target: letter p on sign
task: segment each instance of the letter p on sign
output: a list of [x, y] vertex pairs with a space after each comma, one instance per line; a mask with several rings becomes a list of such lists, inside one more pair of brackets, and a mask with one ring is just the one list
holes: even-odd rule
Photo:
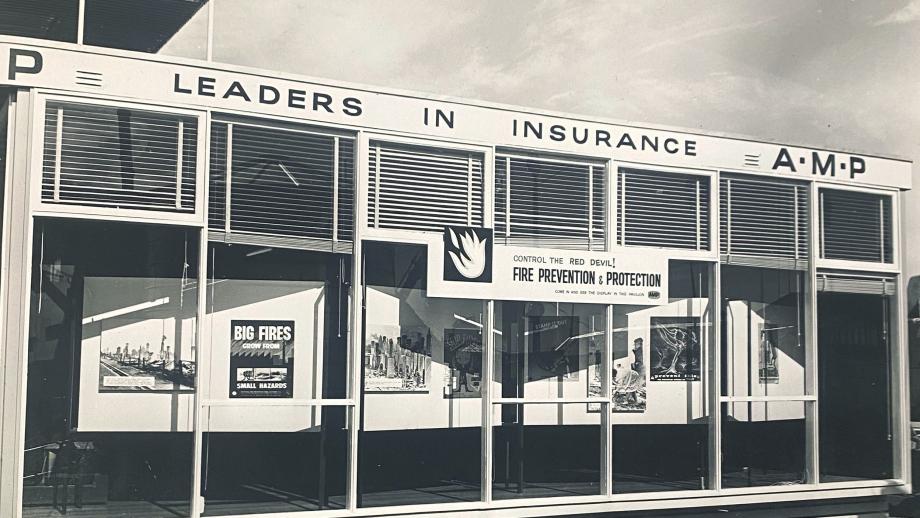
[[30, 50], [10, 48], [8, 75], [8, 80], [15, 80], [18, 73], [29, 74], [36, 74], [42, 71], [43, 65], [43, 60], [42, 56], [39, 52]]

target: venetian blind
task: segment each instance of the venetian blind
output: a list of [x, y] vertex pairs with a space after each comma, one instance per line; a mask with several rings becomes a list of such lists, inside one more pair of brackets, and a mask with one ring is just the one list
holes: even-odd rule
[[46, 202], [177, 212], [194, 212], [197, 147], [197, 118], [142, 110], [76, 103], [48, 102], [45, 113], [42, 188], [42, 200]]
[[881, 277], [855, 276], [823, 274], [819, 273], [816, 278], [816, 283], [817, 291], [824, 292], [849, 293], [877, 295], [892, 296], [897, 294], [897, 286], [893, 278]]
[[820, 241], [822, 258], [831, 259], [885, 263], [893, 263], [891, 196], [832, 189], [821, 189], [819, 193], [820, 201], [820, 222], [821, 226]]
[[235, 122], [215, 122], [212, 127], [211, 140], [209, 223], [213, 239], [254, 244], [346, 252], [350, 251], [353, 237], [354, 153], [354, 139], [350, 136], [331, 135], [307, 130], [271, 127]]
[[516, 244], [592, 250], [604, 250], [606, 221], [605, 186], [606, 167], [604, 163], [542, 157], [524, 157], [498, 153], [495, 162], [495, 232], [497, 240], [503, 240], [507, 244]]
[[481, 226], [483, 222], [483, 155], [476, 153], [464, 151], [378, 141], [371, 141], [369, 146], [368, 225], [373, 228], [414, 230], [439, 232], [447, 225]]
[[808, 253], [808, 205], [807, 186], [795, 183], [756, 179], [742, 176], [723, 175], [720, 180], [720, 251], [724, 262], [752, 266], [806, 268]]
[[710, 199], [709, 176], [620, 168], [617, 175], [617, 240], [617, 244], [699, 250], [708, 250], [710, 246], [710, 219], [709, 215]]

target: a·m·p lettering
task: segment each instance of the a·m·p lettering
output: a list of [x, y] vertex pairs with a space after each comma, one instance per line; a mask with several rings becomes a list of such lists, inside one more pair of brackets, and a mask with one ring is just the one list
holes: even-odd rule
[[8, 80], [16, 80], [17, 74], [36, 74], [40, 73], [43, 67], [43, 57], [39, 52], [31, 50], [11, 48], [9, 57]]

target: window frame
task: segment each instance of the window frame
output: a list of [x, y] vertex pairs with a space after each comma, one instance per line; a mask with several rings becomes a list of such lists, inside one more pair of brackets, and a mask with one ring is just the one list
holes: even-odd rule
[[369, 152], [372, 141], [381, 141], [401, 145], [430, 147], [447, 150], [482, 154], [483, 196], [482, 204], [483, 212], [482, 228], [494, 228], [494, 209], [493, 205], [494, 187], [494, 146], [460, 143], [456, 141], [407, 137], [381, 132], [370, 132], [360, 131], [360, 137], [356, 143], [356, 151], [358, 158], [356, 165], [355, 193], [357, 202], [355, 206], [355, 230], [354, 239], [356, 243], [362, 239], [368, 240], [416, 243], [429, 241], [430, 236], [437, 236], [440, 240], [440, 232], [420, 230], [397, 229], [373, 227], [368, 220], [369, 208], [368, 197], [372, 192], [370, 184]]
[[[703, 168], [665, 166], [657, 164], [613, 160], [610, 166], [610, 179], [608, 191], [612, 196], [607, 209], [613, 213], [609, 220], [608, 239], [610, 243], [610, 250], [614, 252], [624, 249], [653, 250], [668, 254], [669, 259], [681, 259], [694, 261], [719, 262], [719, 195], [718, 191], [719, 171], [715, 169]], [[644, 171], [707, 177], [709, 178], [709, 223], [708, 227], [709, 235], [709, 248], [699, 250], [650, 246], [621, 244], [617, 231], [620, 225], [619, 216], [623, 193], [618, 190], [618, 177], [620, 168], [633, 169], [640, 169]]]
[[[599, 201], [603, 208], [603, 224], [600, 229], [603, 236], [600, 243], [594, 241], [597, 228], [593, 225], [596, 217], [589, 217], [590, 223], [587, 240], [589, 251], [606, 251], [612, 247], [611, 239], [614, 227], [612, 217], [616, 213], [611, 208], [611, 204], [615, 203], [616, 197], [612, 195], [615, 189], [615, 179], [612, 174], [615, 167], [610, 157], [566, 154], [542, 150], [536, 151], [511, 147], [501, 147], [495, 146], [494, 151], [493, 169], [495, 161], [503, 159], [511, 161], [516, 159], [548, 163], [555, 163], [588, 167], [592, 169], [589, 182], [590, 198], [590, 213], [594, 213], [593, 206]], [[553, 248], [552, 244], [540, 245], [541, 240], [551, 241], [559, 238], [533, 237], [515, 238], [513, 234], [501, 237], [510, 240], [520, 239], [531, 241], [526, 246]], [[495, 170], [492, 190], [493, 204], [492, 216], [494, 227], [499, 205], [494, 186], [500, 172]], [[603, 189], [599, 193], [594, 191], [593, 175], [597, 174], [596, 167], [603, 167]], [[510, 217], [510, 203], [507, 203], [505, 217], [506, 231], [511, 230]], [[511, 181], [506, 183], [506, 201], [510, 201], [511, 191]], [[581, 251], [582, 247], [570, 247]], [[506, 175], [510, 178], [510, 171], [506, 171]]]
[[210, 121], [206, 110], [195, 110], [150, 103], [129, 102], [108, 98], [48, 93], [38, 90], [32, 110], [33, 124], [31, 136], [34, 150], [44, 144], [45, 120], [44, 115], [48, 101], [89, 105], [112, 108], [134, 109], [197, 118], [196, 162], [194, 166], [195, 178], [194, 210], [190, 212], [171, 212], [164, 210], [115, 208], [76, 203], [58, 203], [42, 200], [42, 184], [43, 154], [35, 151], [30, 158], [30, 168], [32, 172], [30, 180], [30, 197], [35, 215], [66, 217], [90, 217], [100, 219], [154, 223], [169, 223], [200, 227], [204, 225], [209, 148], [210, 128], [205, 129], [204, 125]]
[[[273, 120], [221, 113], [211, 113], [208, 129], [209, 158], [205, 180], [208, 190], [205, 211], [210, 220], [211, 184], [210, 149], [214, 125], [223, 123], [226, 127], [225, 163], [223, 172], [224, 192], [224, 227], [220, 229], [207, 225], [208, 237], [209, 241], [246, 244], [270, 244], [274, 246], [341, 253], [352, 253], [356, 222], [352, 220], [352, 240], [343, 240], [339, 236], [341, 229], [339, 225], [340, 200], [339, 179], [342, 172], [339, 166], [341, 139], [351, 140], [353, 149], [352, 194], [352, 217], [356, 214], [354, 197], [357, 190], [357, 165], [358, 143], [357, 132], [331, 127], [314, 126], [308, 123]], [[332, 198], [333, 214], [331, 226], [332, 234], [329, 239], [286, 236], [242, 230], [233, 230], [231, 226], [232, 212], [232, 190], [227, 187], [232, 185], [233, 143], [233, 127], [237, 126], [245, 126], [261, 130], [286, 132], [334, 139], [335, 145], [333, 164], [333, 193]], [[319, 246], [328, 242], [328, 246]]]
[[[868, 187], [834, 184], [816, 181], [812, 183], [812, 195], [811, 213], [814, 241], [812, 245], [815, 249], [813, 255], [817, 267], [824, 269], [852, 270], [895, 274], [900, 272], [902, 263], [902, 252], [901, 201], [900, 190], [872, 187]], [[820, 194], [822, 189], [844, 191], [890, 197], [891, 205], [891, 215], [892, 263], [835, 259], [827, 259], [823, 257], [823, 214]]]

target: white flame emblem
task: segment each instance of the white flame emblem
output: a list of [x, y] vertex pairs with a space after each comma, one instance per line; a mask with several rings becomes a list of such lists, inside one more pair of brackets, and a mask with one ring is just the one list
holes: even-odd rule
[[472, 231], [461, 232], [459, 236], [459, 243], [457, 233], [452, 229], [448, 228], [449, 235], [453, 246], [460, 252], [450, 251], [448, 252], [458, 272], [464, 277], [470, 279], [475, 279], [481, 276], [485, 270], [486, 262], [486, 248], [487, 238], [480, 240], [476, 233]]

